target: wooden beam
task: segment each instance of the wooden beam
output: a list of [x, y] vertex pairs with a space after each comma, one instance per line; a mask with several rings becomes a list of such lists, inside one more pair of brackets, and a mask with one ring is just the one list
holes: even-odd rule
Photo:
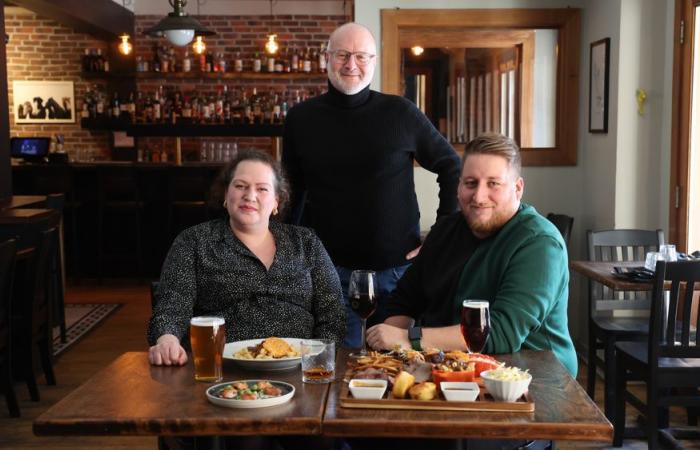
[[91, 0], [87, 3], [83, 0], [11, 0], [12, 4], [22, 7], [44, 17], [50, 18], [79, 32], [86, 33], [105, 40], [111, 40], [123, 33], [133, 34], [134, 28], [134, 14], [130, 11], [111, 0]]

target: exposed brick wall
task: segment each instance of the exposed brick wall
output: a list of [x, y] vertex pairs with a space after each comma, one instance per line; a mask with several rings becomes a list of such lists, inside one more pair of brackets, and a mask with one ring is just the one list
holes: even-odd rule
[[[240, 52], [244, 63], [244, 71], [252, 71], [252, 58], [256, 52], [262, 53], [268, 34], [272, 31], [277, 34], [281, 53], [287, 48], [300, 50], [309, 48], [318, 50], [321, 44], [326, 42], [330, 34], [337, 26], [350, 20], [348, 16], [285, 15], [235, 16], [205, 16], [196, 17], [203, 25], [215, 31], [218, 35], [206, 38], [207, 52], [223, 52], [228, 66], [226, 71], [233, 71], [233, 60], [236, 52]], [[326, 80], [322, 77], [317, 77], [306, 80], [286, 80], [281, 77], [277, 80], [224, 80], [224, 83], [215, 80], [178, 80], [166, 78], [160, 79], [139, 80], [137, 84], [140, 91], [153, 92], [161, 85], [178, 87], [183, 93], [194, 91], [201, 93], [217, 92], [223, 84], [228, 85], [229, 89], [244, 88], [250, 93], [255, 86], [260, 92], [272, 90], [279, 92], [301, 90], [309, 93], [320, 93], [326, 89]], [[164, 42], [143, 35], [144, 31], [157, 23], [161, 16], [136, 16], [136, 30], [135, 55], [149, 61], [153, 60], [155, 46]], [[230, 142], [237, 141], [240, 148], [252, 147], [271, 150], [271, 140], [267, 138], [205, 138], [203, 140]], [[182, 146], [185, 159], [196, 159], [200, 140], [191, 139], [183, 139]], [[141, 140], [145, 145], [175, 147], [166, 140]], [[190, 46], [188, 46], [193, 71], [200, 70]], [[175, 53], [178, 60], [182, 59], [186, 48], [176, 48]]]
[[[78, 33], [54, 21], [32, 14], [10, 14], [5, 16], [5, 26], [10, 38], [7, 48], [11, 136], [51, 136], [62, 133], [66, 138], [65, 148], [70, 151], [91, 150], [104, 157], [109, 157], [110, 133], [80, 129], [79, 110], [87, 88], [95, 84], [102, 85], [107, 92], [112, 92], [112, 84], [105, 80], [81, 78], [81, 59], [85, 48], [100, 48], [107, 56], [109, 44], [86, 34]], [[268, 33], [274, 29], [283, 50], [287, 47], [301, 49], [318, 48], [338, 25], [351, 19], [347, 16], [285, 15], [261, 16], [197, 16], [202, 24], [217, 32], [217, 35], [206, 39], [208, 51], [223, 52], [231, 71], [235, 52], [240, 50], [245, 62], [245, 70], [250, 71], [250, 61], [255, 51], [262, 51]], [[76, 124], [14, 124], [12, 80], [50, 80], [74, 82]], [[326, 82], [321, 78], [290, 81], [281, 79], [268, 81], [258, 80], [225, 80], [230, 89], [239, 88], [279, 91], [303, 89], [316, 92], [325, 90]], [[159, 80], [138, 80], [137, 85], [140, 90], [154, 91], [159, 85], [178, 86], [182, 91], [215, 92], [222, 84], [214, 80], [201, 81], [165, 79]], [[163, 42], [143, 35], [143, 31], [157, 22], [161, 16], [136, 16], [135, 55], [151, 61], [155, 42]], [[228, 142], [238, 141], [239, 148], [253, 147], [269, 149], [272, 141], [266, 138], [232, 138], [203, 139]], [[139, 146], [174, 148], [174, 139], [142, 139]], [[183, 149], [188, 159], [193, 159], [199, 147], [199, 140], [183, 139]], [[182, 58], [184, 48], [175, 50], [178, 58]]]
[[108, 46], [105, 42], [88, 35], [76, 32], [52, 20], [43, 18], [34, 14], [15, 14], [5, 14], [5, 25], [9, 40], [7, 47], [8, 91], [10, 114], [10, 136], [52, 136], [63, 133], [66, 141], [65, 148], [70, 151], [95, 149], [100, 153], [105, 153], [109, 146], [107, 133], [92, 133], [86, 130], [82, 130], [78, 119], [73, 124], [15, 124], [13, 108], [13, 80], [73, 81], [75, 101], [73, 108], [75, 113], [86, 89], [95, 82], [81, 79], [81, 59], [85, 48], [101, 48], [105, 53]]

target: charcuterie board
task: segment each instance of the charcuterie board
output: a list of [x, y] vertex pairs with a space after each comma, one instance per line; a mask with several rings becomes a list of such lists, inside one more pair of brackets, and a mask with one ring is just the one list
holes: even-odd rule
[[419, 400], [393, 398], [391, 392], [387, 392], [383, 399], [357, 399], [352, 397], [347, 384], [344, 381], [341, 389], [340, 402], [341, 407], [349, 408], [382, 409], [425, 410], [458, 411], [482, 411], [505, 412], [518, 412], [531, 413], [535, 411], [535, 404], [528, 391], [515, 402], [498, 402], [482, 387], [476, 400], [471, 402], [447, 401], [440, 395], [437, 399], [427, 401]]

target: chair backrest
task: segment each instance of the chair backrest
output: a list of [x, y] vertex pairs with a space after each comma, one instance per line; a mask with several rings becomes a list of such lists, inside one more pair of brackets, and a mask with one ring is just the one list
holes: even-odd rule
[[[9, 346], [9, 337], [12, 293], [16, 255], [16, 242], [13, 238], [0, 243], [0, 350]], [[0, 351], [0, 365], [2, 362], [2, 358], [3, 352]]]
[[549, 213], [546, 218], [553, 223], [557, 228], [560, 232], [564, 240], [568, 246], [573, 225], [574, 219], [573, 217], [563, 214]]
[[[588, 260], [593, 261], [618, 262], [631, 261], [639, 261], [643, 266], [647, 251], [658, 251], [659, 247], [664, 244], [664, 233], [661, 229], [653, 230], [622, 229], [616, 230], [587, 231], [588, 249]], [[616, 292], [596, 282], [589, 280], [589, 306], [591, 315], [611, 314], [616, 310], [649, 310], [650, 304], [650, 294], [646, 292]]]
[[[677, 358], [700, 358], [700, 347], [697, 336], [698, 309], [693, 307], [693, 293], [700, 283], [700, 261], [665, 262], [660, 260], [656, 266], [652, 304], [652, 314], [649, 344], [649, 362], [652, 367], [658, 366], [658, 358], [668, 357]], [[671, 282], [670, 290], [665, 290], [666, 282]]]

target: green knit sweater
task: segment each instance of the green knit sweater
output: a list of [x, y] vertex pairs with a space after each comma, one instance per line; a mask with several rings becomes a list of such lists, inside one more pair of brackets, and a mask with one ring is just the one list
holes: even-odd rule
[[569, 333], [567, 315], [569, 274], [566, 245], [556, 227], [536, 211], [534, 207], [522, 203], [518, 212], [501, 230], [483, 241], [465, 265], [460, 278], [455, 299], [455, 317], [459, 317], [463, 299], [484, 299], [490, 301], [491, 317], [491, 333], [485, 349], [486, 353], [509, 353], [519, 351], [523, 348], [538, 350], [551, 350], [575, 378], [577, 371], [577, 360], [575, 350]]

